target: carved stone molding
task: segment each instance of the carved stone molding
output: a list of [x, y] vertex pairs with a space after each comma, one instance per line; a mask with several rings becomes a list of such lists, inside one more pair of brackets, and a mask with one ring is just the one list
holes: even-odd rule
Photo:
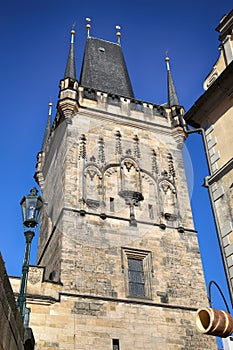
[[35, 266], [30, 266], [29, 270], [28, 279], [29, 283], [33, 284], [34, 285], [40, 282], [42, 282], [43, 273], [43, 269], [39, 268]]

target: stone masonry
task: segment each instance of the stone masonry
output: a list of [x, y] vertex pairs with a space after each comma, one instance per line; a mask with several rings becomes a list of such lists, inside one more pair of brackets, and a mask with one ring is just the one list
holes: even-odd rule
[[[37, 262], [37, 266], [31, 266], [29, 271], [27, 304], [31, 309], [30, 324], [35, 334], [36, 349], [83, 350], [95, 349], [150, 350], [211, 350], [216, 349], [215, 339], [201, 335], [195, 328], [196, 308], [207, 304], [204, 280], [196, 233], [193, 224], [182, 157], [182, 148], [185, 136], [177, 117], [184, 113], [181, 106], [161, 106], [80, 86], [76, 80], [66, 77], [61, 82], [57, 113], [44, 149], [39, 153], [35, 177], [40, 186], [45, 204], [41, 220]], [[18, 280], [12, 278], [12, 284], [17, 291]]]

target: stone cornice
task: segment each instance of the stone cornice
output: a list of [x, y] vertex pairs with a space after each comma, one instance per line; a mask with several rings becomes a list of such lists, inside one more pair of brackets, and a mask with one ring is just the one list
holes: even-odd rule
[[216, 182], [220, 180], [223, 176], [233, 169], [233, 158], [232, 158], [226, 163], [211, 176], [206, 178], [206, 186], [211, 185]]
[[62, 297], [89, 299], [102, 301], [115, 302], [129, 304], [143, 305], [145, 306], [165, 308], [170, 309], [185, 310], [195, 312], [198, 310], [198, 307], [194, 307], [190, 306], [180, 305], [165, 303], [156, 303], [149, 299], [123, 298], [118, 298], [103, 296], [74, 293], [66, 292], [58, 292], [58, 297], [57, 299], [47, 295], [33, 294], [27, 294], [28, 303], [39, 303], [47, 305], [53, 304], [57, 302], [61, 302]]
[[232, 97], [233, 93], [232, 83], [233, 67], [233, 60], [208, 89], [208, 90], [204, 92], [194, 104], [187, 112], [184, 116], [184, 118], [188, 124], [196, 128], [200, 127], [207, 117], [215, 108], [219, 106], [219, 101], [222, 101]]
[[107, 120], [112, 122], [112, 121], [129, 126], [130, 127], [136, 127], [144, 130], [148, 130], [161, 133], [164, 134], [169, 134], [173, 128], [167, 122], [167, 125], [162, 124], [143, 120], [137, 119], [134, 117], [123, 115], [107, 112], [103, 110], [97, 110], [93, 108], [89, 108], [87, 109], [83, 108], [83, 111], [80, 107], [79, 113], [83, 113], [82, 114], [91, 118], [93, 113], [93, 117], [97, 119]]

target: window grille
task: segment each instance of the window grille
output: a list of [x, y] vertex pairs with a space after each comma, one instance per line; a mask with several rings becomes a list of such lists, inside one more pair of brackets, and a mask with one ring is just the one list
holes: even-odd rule
[[141, 298], [152, 299], [152, 279], [153, 275], [152, 258], [152, 253], [149, 251], [130, 248], [122, 247], [122, 272], [125, 276], [125, 289], [127, 297]]
[[128, 258], [128, 268], [129, 288], [129, 295], [132, 296], [139, 297], [137, 296], [144, 297], [145, 297], [145, 283], [143, 267], [143, 260]]

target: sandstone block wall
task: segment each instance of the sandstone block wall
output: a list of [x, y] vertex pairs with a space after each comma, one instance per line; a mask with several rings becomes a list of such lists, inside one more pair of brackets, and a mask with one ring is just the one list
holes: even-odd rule
[[[31, 325], [35, 333], [37, 349], [113, 349], [113, 339], [119, 340], [121, 350], [162, 349], [215, 349], [215, 340], [198, 334], [195, 327], [195, 313], [198, 307], [207, 304], [204, 280], [197, 239], [193, 224], [181, 151], [184, 140], [184, 133], [180, 127], [175, 127], [170, 111], [160, 106], [140, 103], [140, 108], [126, 99], [120, 99], [118, 105], [110, 104], [106, 94], [97, 94], [95, 100], [86, 99], [80, 87], [79, 105], [69, 104], [69, 100], [65, 101], [68, 90], [64, 94], [46, 150], [40, 158], [37, 167], [37, 171], [45, 203], [41, 225], [38, 254], [38, 267], [31, 267], [28, 282], [28, 303], [31, 308]], [[132, 295], [130, 278], [133, 274], [129, 266], [130, 258], [139, 261], [142, 267], [144, 293]]]

